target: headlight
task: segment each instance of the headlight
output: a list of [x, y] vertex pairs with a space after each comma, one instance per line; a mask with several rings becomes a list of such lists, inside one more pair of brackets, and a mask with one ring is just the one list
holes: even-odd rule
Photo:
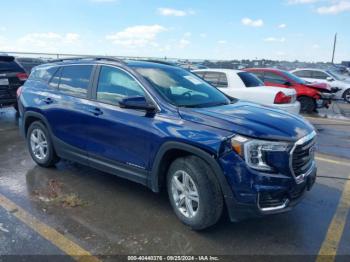
[[231, 138], [231, 143], [233, 150], [241, 156], [246, 162], [248, 166], [254, 169], [264, 171], [272, 171], [273, 169], [266, 161], [266, 153], [271, 152], [286, 152], [290, 150], [291, 144], [284, 142], [278, 142], [259, 140], [251, 139], [238, 135]]

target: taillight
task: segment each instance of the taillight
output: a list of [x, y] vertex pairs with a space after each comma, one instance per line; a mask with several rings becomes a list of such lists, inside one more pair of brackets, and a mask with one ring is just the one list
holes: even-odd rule
[[23, 86], [22, 86], [18, 88], [16, 92], [17, 98], [19, 98], [22, 92]]
[[20, 73], [16, 74], [16, 77], [21, 81], [26, 81], [28, 79], [28, 75], [25, 73]]
[[280, 91], [280, 92], [277, 93], [274, 101], [274, 104], [284, 104], [291, 103], [292, 99], [292, 96], [288, 96], [284, 94], [284, 93]]

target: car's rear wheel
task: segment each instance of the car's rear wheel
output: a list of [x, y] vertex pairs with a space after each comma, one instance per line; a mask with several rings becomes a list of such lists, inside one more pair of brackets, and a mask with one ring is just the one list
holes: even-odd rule
[[348, 103], [350, 103], [350, 89], [348, 89], [344, 92], [343, 96], [344, 100]]
[[315, 112], [316, 108], [316, 103], [314, 99], [310, 97], [302, 96], [298, 98], [299, 103], [300, 101], [301, 107], [301, 112], [303, 113], [307, 113], [311, 114], [311, 113]]
[[223, 210], [223, 198], [219, 184], [214, 174], [208, 164], [199, 158], [194, 156], [188, 156], [186, 157], [176, 159], [171, 165], [168, 171], [167, 178], [167, 186], [170, 202], [178, 218], [185, 224], [196, 230], [201, 230], [211, 226], [217, 222], [221, 215]]
[[34, 121], [30, 126], [27, 132], [27, 145], [32, 158], [38, 165], [45, 167], [50, 167], [55, 165], [59, 160], [54, 150], [52, 142], [49, 133], [47, 129], [43, 123], [39, 121]]

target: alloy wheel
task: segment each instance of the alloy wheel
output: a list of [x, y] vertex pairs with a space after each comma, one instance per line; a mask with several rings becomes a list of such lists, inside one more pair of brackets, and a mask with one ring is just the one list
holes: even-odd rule
[[34, 129], [31, 133], [30, 140], [31, 150], [34, 155], [38, 160], [42, 160], [45, 159], [48, 153], [48, 144], [47, 139], [44, 133], [41, 129]]
[[196, 184], [187, 172], [180, 170], [173, 175], [171, 183], [172, 196], [177, 208], [181, 213], [183, 215], [188, 218], [193, 218], [198, 212], [200, 202], [199, 199], [199, 195]]

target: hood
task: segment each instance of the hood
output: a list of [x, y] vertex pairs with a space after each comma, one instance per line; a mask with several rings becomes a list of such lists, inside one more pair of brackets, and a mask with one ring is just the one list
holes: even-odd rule
[[318, 90], [321, 92], [326, 91], [331, 91], [331, 86], [329, 84], [325, 83], [320, 83], [316, 82], [310, 83], [309, 82], [305, 85], [307, 86]]
[[274, 140], [295, 141], [311, 133], [314, 129], [310, 123], [300, 116], [294, 115], [272, 107], [264, 106], [247, 102], [239, 101], [233, 104], [206, 108], [180, 108], [179, 111], [180, 116], [185, 120], [221, 129], [237, 134], [261, 139]]

